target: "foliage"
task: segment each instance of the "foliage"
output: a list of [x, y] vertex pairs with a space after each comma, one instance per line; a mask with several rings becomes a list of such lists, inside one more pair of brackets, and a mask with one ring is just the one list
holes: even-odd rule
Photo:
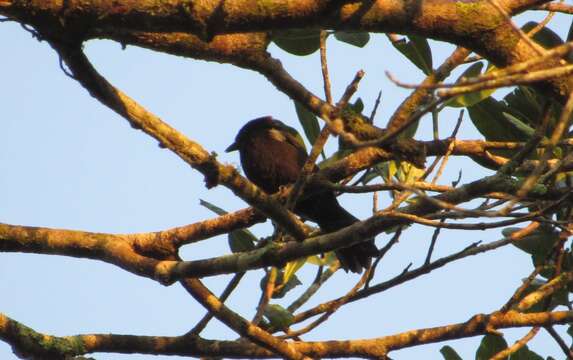
[[[199, 203], [218, 217], [175, 229], [127, 236], [0, 224], [0, 249], [4, 252], [55, 254], [103, 260], [132, 273], [168, 285], [178, 282], [209, 312], [189, 333], [180, 337], [124, 337], [112, 335], [49, 337], [0, 314], [0, 338], [10, 344], [18, 356], [36, 358], [65, 358], [106, 351], [212, 357], [267, 357], [300, 359], [306, 356], [385, 358], [391, 350], [480, 335], [474, 358], [543, 359], [542, 349], [531, 350], [526, 337], [516, 342], [503, 334], [510, 327], [527, 327], [533, 335], [543, 327], [562, 345], [564, 341], [554, 327], [573, 321], [570, 298], [573, 287], [573, 252], [569, 241], [573, 211], [571, 200], [572, 143], [570, 127], [573, 107], [566, 93], [570, 91], [569, 50], [551, 57], [546, 50], [557, 51], [568, 44], [557, 33], [532, 21], [522, 26], [522, 33], [540, 46], [514, 44], [504, 49], [507, 34], [491, 46], [493, 34], [467, 36], [467, 27], [486, 26], [475, 19], [474, 4], [455, 4], [461, 27], [425, 29], [436, 21], [372, 25], [370, 9], [364, 9], [344, 19], [352, 4], [310, 16], [308, 8], [292, 21], [280, 8], [296, 5], [259, 3], [251, 18], [235, 20], [232, 7], [217, 9], [208, 19], [200, 18], [202, 9], [177, 8], [168, 22], [158, 13], [141, 7], [129, 12], [117, 5], [114, 14], [127, 17], [118, 23], [96, 11], [84, 13], [82, 6], [51, 14], [48, 5], [41, 9], [13, 8], [11, 2], [0, 3], [0, 14], [29, 27], [35, 37], [48, 42], [61, 58], [71, 78], [87, 89], [93, 97], [128, 120], [131, 126], [148, 134], [204, 176], [206, 187], [225, 186], [251, 207], [230, 213], [226, 205], [203, 200]], [[219, 162], [218, 157], [170, 126], [106, 81], [83, 54], [82, 42], [99, 37], [173, 54], [233, 64], [259, 72], [290, 98], [306, 143], [322, 157], [312, 173], [275, 194], [265, 194], [230, 165]], [[478, 313], [484, 309], [471, 309], [475, 315], [468, 321], [371, 339], [354, 340], [353, 323], [347, 327], [347, 340], [307, 342], [304, 337], [349, 303], [369, 298], [467, 257], [506, 247], [531, 258], [531, 274], [512, 289], [503, 289], [511, 297], [488, 315]], [[271, 42], [284, 51], [283, 56], [310, 56], [320, 50], [326, 54], [325, 37], [361, 52], [383, 40], [370, 32], [386, 32], [395, 51], [403, 56], [403, 62], [424, 79], [393, 112], [388, 125], [375, 117], [378, 105], [354, 96], [364, 75], [360, 71], [335, 104], [324, 101], [296, 80], [266, 50]], [[372, 192], [372, 217], [330, 233], [294, 215], [295, 200], [328, 191], [349, 197]], [[336, 286], [334, 299], [327, 300], [315, 294], [342, 272], [337, 253], [343, 248], [378, 236], [379, 253], [350, 290]], [[428, 228], [425, 261], [383, 281], [377, 276], [391, 248], [409, 233], [414, 223]], [[504, 238], [470, 245], [446, 256], [434, 249], [445, 228], [465, 231], [496, 229]], [[230, 251], [210, 259], [180, 260], [179, 247], [226, 233]], [[489, 175], [470, 181], [441, 184], [443, 172], [451, 157], [469, 157], [472, 166], [481, 165]], [[255, 275], [260, 285], [250, 290], [253, 320], [223, 304], [239, 284], [244, 274]], [[479, 139], [465, 139], [458, 133], [463, 114], [448, 135], [439, 125], [452, 116], [452, 109], [465, 109]], [[200, 335], [213, 317], [237, 333], [240, 339], [210, 343]], [[435, 46], [428, 39], [448, 40], [459, 46], [454, 55], [436, 67]], [[234, 274], [224, 291], [217, 297], [203, 283], [203, 277]], [[275, 230], [261, 238], [247, 228], [269, 218]], [[418, 134], [422, 117], [433, 117], [433, 140], [426, 140]], [[322, 126], [339, 139], [337, 147], [326, 147], [319, 141]], [[439, 352], [445, 360], [463, 359], [451, 345], [444, 345]], [[150, 17], [132, 29], [133, 18], [147, 12]], [[507, 0], [510, 16], [525, 10]], [[521, 59], [524, 45], [533, 57], [522, 63], [510, 59]], [[180, 12], [189, 15], [190, 21], [176, 28]], [[427, 166], [422, 169], [414, 159], [427, 155]], [[327, 73], [323, 73], [326, 92], [331, 91]], [[321, 56], [321, 69], [328, 69], [327, 57]], [[377, 193], [386, 191], [390, 200], [380, 200]], [[409, 34], [402, 38], [392, 32]], [[393, 133], [384, 127], [402, 130]], [[560, 69], [563, 73], [546, 75]]]

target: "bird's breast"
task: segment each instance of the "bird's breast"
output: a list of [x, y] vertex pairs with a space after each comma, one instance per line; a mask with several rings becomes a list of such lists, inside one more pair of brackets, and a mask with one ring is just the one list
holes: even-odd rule
[[243, 157], [241, 155], [241, 163], [246, 176], [254, 183], [268, 193], [273, 193], [278, 191], [281, 186], [290, 184], [296, 181], [303, 165], [306, 159], [302, 156], [300, 151], [287, 141], [285, 137], [278, 131], [263, 137], [253, 137], [247, 142]]

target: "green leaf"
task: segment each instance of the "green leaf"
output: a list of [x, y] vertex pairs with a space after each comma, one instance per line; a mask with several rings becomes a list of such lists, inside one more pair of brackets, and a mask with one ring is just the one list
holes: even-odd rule
[[[288, 279], [285, 279], [285, 272], [281, 269], [276, 269], [277, 274], [272, 295], [272, 298], [281, 298], [285, 296], [289, 291], [302, 284], [301, 282], [295, 274], [290, 274]], [[261, 291], [265, 291], [267, 284], [269, 278], [270, 272], [266, 272], [264, 276], [260, 280], [259, 284]]]
[[323, 256], [325, 257], [320, 257], [316, 255], [311, 256], [307, 258], [307, 262], [314, 265], [321, 266], [328, 266], [332, 265], [336, 260], [337, 262], [337, 258], [334, 253], [334, 252], [330, 251], [332, 252], [328, 252]]
[[228, 212], [217, 206], [211, 203], [204, 200], [200, 199], [200, 205], [203, 206], [218, 215], [224, 215], [228, 213]]
[[429, 75], [433, 72], [432, 58], [431, 49], [426, 38], [418, 36], [412, 35], [407, 37], [410, 41], [403, 39], [397, 42], [392, 42], [393, 46], [410, 60], [413, 64], [424, 72], [424, 74]]
[[[494, 93], [496, 89], [488, 89], [480, 91], [474, 92], [458, 96], [447, 101], [445, 105], [452, 107], [466, 107], [474, 105], [480, 102], [488, 97]], [[476, 62], [466, 69], [462, 74], [457, 80], [457, 82], [464, 78], [466, 79], [476, 77], [481, 74], [481, 71], [483, 67], [483, 62]], [[494, 67], [490, 68], [494, 70]]]
[[573, 325], [569, 325], [567, 329], [567, 334], [569, 334], [573, 339]]
[[[543, 225], [532, 233], [516, 241], [512, 241], [512, 245], [531, 255], [536, 255], [542, 258], [546, 257], [553, 248], [556, 242], [559, 241], [559, 235], [551, 226]], [[510, 227], [502, 230], [502, 234], [506, 237], [508, 237], [513, 233], [521, 229], [520, 228]]]
[[525, 345], [514, 353], [511, 354], [509, 358], [511, 360], [544, 360], [543, 357], [532, 351]]
[[513, 125], [516, 130], [522, 133], [524, 137], [529, 138], [534, 135], [535, 131], [536, 130], [532, 128], [514, 116], [509, 113], [503, 112], [504, 117]]
[[283, 281], [281, 281], [280, 287], [276, 288], [274, 292], [273, 293], [272, 298], [283, 298], [289, 291], [302, 284], [302, 282], [298, 279], [297, 275], [292, 274], [286, 283]]
[[320, 48], [320, 30], [316, 29], [290, 29], [292, 30], [277, 31], [272, 33], [271, 37], [273, 42], [279, 47], [288, 53], [299, 56], [304, 56], [312, 54]]
[[462, 360], [462, 359], [452, 347], [448, 345], [445, 346], [444, 346], [440, 349], [440, 353], [441, 353], [445, 360]]
[[[518, 86], [515, 90], [504, 97], [503, 101], [507, 106], [507, 110], [511, 115], [515, 117], [532, 128], [536, 128], [543, 117], [544, 108], [549, 105], [550, 116], [545, 135], [550, 136], [553, 132], [560, 118], [563, 106], [536, 89], [528, 86]], [[571, 124], [573, 117], [569, 121]]]
[[488, 334], [483, 337], [479, 347], [477, 350], [475, 358], [477, 360], [489, 360], [493, 356], [499, 352], [507, 348], [507, 344], [504, 338], [498, 335]]
[[510, 112], [505, 104], [496, 100], [491, 97], [489, 97], [472, 106], [468, 107], [468, 111], [473, 124], [482, 135], [489, 141], [526, 141], [528, 137], [503, 115]]
[[511, 114], [525, 123], [535, 128], [540, 122], [547, 97], [539, 95], [535, 89], [527, 86], [518, 86], [515, 90], [505, 96], [503, 100]]
[[396, 160], [392, 160], [388, 162], [388, 170], [387, 168], [388, 173], [388, 177], [391, 178], [395, 176], [398, 181], [400, 181], [399, 176], [395, 175], [398, 173], [399, 167], [399, 162], [395, 161]]
[[228, 238], [228, 243], [230, 248], [233, 253], [241, 252], [250, 251], [255, 249], [255, 243], [257, 239], [251, 232], [245, 229], [241, 229], [237, 230], [234, 230], [229, 233]]
[[[545, 135], [550, 136], [553, 132], [561, 115], [563, 107], [562, 105], [549, 98], [544, 94], [533, 87], [525, 86], [518, 86], [515, 90], [504, 97], [503, 101], [507, 106], [507, 110], [513, 116], [517, 118], [532, 128], [536, 128], [543, 117], [544, 108], [549, 105], [550, 116], [549, 121]], [[570, 118], [569, 122], [570, 124], [573, 118]]]
[[285, 329], [289, 327], [293, 323], [294, 319], [294, 315], [281, 306], [277, 304], [269, 304], [265, 310], [264, 315], [273, 327], [279, 329]]
[[[572, 22], [569, 29], [567, 37], [567, 42], [573, 41], [573, 20]], [[565, 60], [572, 64], [573, 61], [573, 54], [571, 51], [565, 56]]]
[[[564, 257], [562, 265], [562, 271], [571, 271], [573, 268], [573, 261], [571, 249], [567, 249], [569, 250], [565, 250]], [[570, 283], [568, 286], [570, 292], [573, 292], [573, 284]]]
[[294, 261], [288, 262], [283, 271], [283, 281], [281, 282], [288, 282], [293, 275], [306, 263], [307, 259], [308, 258], [301, 258]]
[[359, 98], [354, 102], [356, 103], [348, 105], [356, 112], [356, 113], [361, 114], [364, 108], [364, 104], [361, 98]]
[[386, 163], [381, 163], [383, 164], [377, 164], [372, 167], [373, 168], [368, 169], [364, 176], [362, 178], [362, 185], [366, 185], [371, 181], [379, 177], [383, 178], [387, 177], [387, 173], [388, 167]]
[[415, 121], [410, 125], [403, 131], [398, 135], [398, 138], [401, 139], [409, 138], [413, 138], [416, 133], [419, 126], [419, 121], [421, 120], [416, 120], [418, 121]]
[[[542, 46], [547, 49], [555, 47], [564, 43], [560, 36], [551, 30], [546, 26], [534, 35], [532, 39], [536, 42]], [[540, 24], [534, 21], [530, 21], [523, 26], [522, 29], [526, 33]]]
[[[245, 229], [232, 230], [228, 235], [228, 243], [230, 248], [233, 253], [249, 251], [255, 249], [255, 243], [257, 239], [249, 230]], [[223, 215], [228, 213], [221, 208], [211, 203], [204, 200], [200, 199], [200, 205], [205, 207], [218, 215]]]
[[320, 132], [320, 129], [318, 121], [314, 114], [307, 110], [303, 105], [296, 101], [294, 101], [295, 109], [300, 123], [310, 144], [314, 144]]
[[[400, 183], [411, 184], [419, 179], [423, 175], [425, 171], [422, 169], [417, 168], [410, 163], [406, 161], [401, 161], [397, 162], [395, 161], [391, 161], [389, 171], [395, 174], [396, 178]], [[395, 173], [395, 168], [397, 169]]]
[[354, 32], [338, 31], [334, 33], [334, 37], [338, 40], [354, 46], [362, 48], [369, 42], [370, 36], [368, 32]]

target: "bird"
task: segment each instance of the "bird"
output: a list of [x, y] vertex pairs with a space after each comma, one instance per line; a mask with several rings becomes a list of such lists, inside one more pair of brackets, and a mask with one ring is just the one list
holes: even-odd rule
[[[249, 121], [241, 128], [236, 136], [234, 143], [227, 148], [225, 152], [239, 151], [240, 160], [243, 171], [248, 179], [268, 194], [276, 193], [282, 187], [296, 182], [308, 157], [303, 140], [296, 130], [282, 122], [269, 116], [265, 116]], [[305, 219], [316, 223], [324, 232], [328, 233], [336, 231], [360, 221], [341, 206], [332, 190], [317, 191], [313, 189], [312, 193], [302, 194], [297, 201], [293, 209], [295, 213]], [[371, 259], [377, 255], [378, 251], [373, 238], [363, 242], [344, 248], [335, 251], [342, 268], [348, 272], [360, 273], [370, 265]], [[315, 166], [314, 172], [319, 169]]]

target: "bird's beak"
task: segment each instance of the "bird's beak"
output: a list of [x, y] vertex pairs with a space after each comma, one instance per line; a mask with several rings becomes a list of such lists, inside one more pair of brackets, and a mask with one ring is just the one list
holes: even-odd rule
[[229, 146], [229, 147], [224, 151], [228, 153], [229, 152], [235, 151], [239, 149], [237, 142], [235, 142]]

